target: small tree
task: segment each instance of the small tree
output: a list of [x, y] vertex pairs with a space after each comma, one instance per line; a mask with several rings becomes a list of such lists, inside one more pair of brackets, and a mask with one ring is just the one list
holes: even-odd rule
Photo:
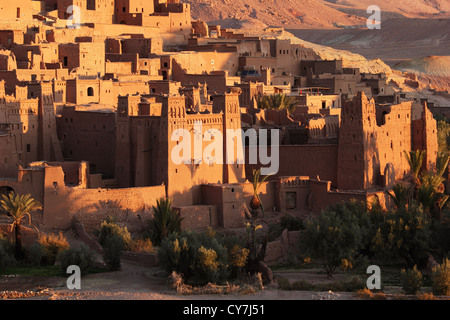
[[7, 195], [2, 195], [2, 200], [0, 200], [0, 205], [9, 215], [8, 217], [12, 220], [11, 231], [14, 227], [15, 233], [15, 255], [16, 259], [20, 259], [23, 257], [21, 237], [21, 229], [22, 221], [25, 217], [29, 217], [29, 223], [31, 226], [31, 218], [30, 213], [34, 211], [42, 208], [40, 204], [35, 200], [29, 194], [25, 195], [19, 195], [12, 192]]
[[131, 235], [126, 226], [122, 227], [116, 223], [112, 217], [108, 216], [101, 224], [98, 233], [99, 242], [103, 247], [108, 236], [116, 235], [122, 238], [124, 242], [124, 250], [131, 250], [132, 244], [132, 240]]
[[408, 206], [401, 207], [394, 211], [385, 214], [375, 235], [372, 240], [372, 250], [381, 258], [393, 258], [402, 257], [411, 268], [415, 265], [420, 265], [423, 260], [427, 257], [431, 235], [430, 229], [431, 225], [429, 217], [424, 212], [421, 205], [417, 205], [414, 201]]
[[450, 261], [447, 257], [440, 265], [433, 268], [432, 273], [432, 290], [435, 295], [443, 295], [450, 296]]
[[320, 216], [307, 222], [304, 237], [302, 243], [302, 249], [308, 256], [320, 262], [322, 267], [327, 274], [328, 278], [332, 278], [335, 271], [342, 263], [343, 259], [352, 260], [363, 246], [363, 236], [360, 225], [360, 221], [357, 215], [346, 207], [347, 203], [342, 203], [335, 206], [332, 206], [323, 211]]
[[413, 269], [406, 270], [404, 269], [401, 270], [401, 281], [403, 290], [406, 294], [410, 294], [415, 295], [419, 293], [422, 287], [423, 279], [422, 273], [417, 269], [417, 266], [414, 266]]
[[178, 212], [172, 209], [172, 203], [171, 199], [167, 199], [162, 198], [162, 199], [157, 200], [157, 207], [153, 206], [154, 214], [153, 218], [150, 222], [151, 239], [154, 245], [159, 245], [162, 240], [172, 233], [177, 232], [181, 232], [181, 223], [183, 219], [180, 216]]
[[103, 259], [107, 266], [110, 271], [116, 271], [121, 269], [121, 256], [123, 252], [125, 247], [125, 243], [123, 239], [120, 235], [116, 234], [111, 234], [106, 237], [103, 247]]
[[295, 108], [297, 101], [292, 97], [290, 97], [285, 94], [281, 93], [276, 93], [278, 94], [266, 95], [257, 97], [257, 102], [258, 108], [263, 109], [286, 110], [291, 114]]

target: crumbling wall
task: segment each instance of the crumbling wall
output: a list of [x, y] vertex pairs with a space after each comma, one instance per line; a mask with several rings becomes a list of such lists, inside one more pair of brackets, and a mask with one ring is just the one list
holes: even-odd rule
[[68, 192], [68, 200], [69, 214], [77, 221], [83, 224], [88, 233], [92, 232], [99, 227], [102, 221], [110, 215], [120, 224], [126, 226], [130, 232], [139, 232], [143, 230], [148, 220], [152, 218], [153, 214], [152, 206], [156, 206], [157, 200], [166, 196], [165, 190], [165, 186], [153, 186], [153, 187], [118, 189], [86, 189], [70, 188]]

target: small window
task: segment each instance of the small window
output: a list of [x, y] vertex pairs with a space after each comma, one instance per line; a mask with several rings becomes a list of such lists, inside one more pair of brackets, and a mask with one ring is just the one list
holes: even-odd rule
[[30, 144], [27, 144], [26, 146], [26, 150], [27, 152], [31, 152], [31, 148]]

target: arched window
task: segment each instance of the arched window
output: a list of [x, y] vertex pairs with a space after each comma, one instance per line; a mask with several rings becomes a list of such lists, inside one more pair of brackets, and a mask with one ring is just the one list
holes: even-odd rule
[[87, 91], [87, 95], [91, 97], [94, 96], [94, 89], [91, 87], [89, 87]]

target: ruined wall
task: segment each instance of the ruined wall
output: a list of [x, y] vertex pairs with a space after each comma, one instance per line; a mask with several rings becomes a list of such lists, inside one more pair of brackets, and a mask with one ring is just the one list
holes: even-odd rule
[[127, 226], [130, 232], [138, 232], [142, 231], [148, 221], [153, 215], [152, 206], [156, 206], [156, 201], [161, 198], [165, 198], [165, 186], [156, 186], [154, 187], [119, 189], [87, 189], [69, 188], [68, 193], [68, 202], [69, 212], [72, 217], [83, 224], [87, 232], [92, 232], [99, 227], [102, 221], [109, 215], [113, 216], [119, 224]]
[[62, 116], [59, 120], [58, 133], [62, 145], [64, 158], [74, 161], [89, 161], [91, 173], [102, 173], [104, 178], [110, 178], [114, 177], [114, 167], [116, 135], [115, 114], [111, 112], [100, 112], [76, 111], [75, 107], [64, 107]]

